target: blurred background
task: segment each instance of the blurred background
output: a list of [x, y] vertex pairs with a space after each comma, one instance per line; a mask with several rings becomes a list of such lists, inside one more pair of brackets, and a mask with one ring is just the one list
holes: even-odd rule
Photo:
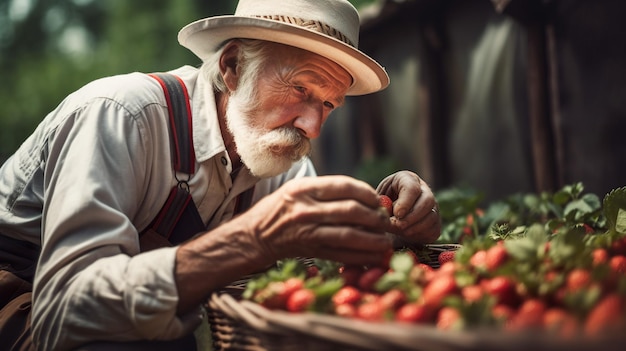
[[[619, 0], [353, 0], [363, 17], [360, 48], [385, 66], [393, 82], [386, 91], [361, 97], [349, 97], [346, 106], [333, 114], [315, 143], [313, 158], [320, 174], [349, 174], [375, 185], [388, 173], [401, 169], [411, 169], [427, 180], [436, 191], [457, 187], [476, 188], [488, 201], [519, 192], [553, 191], [573, 182], [582, 182], [587, 190], [601, 195], [626, 183], [624, 172], [626, 168], [626, 20], [626, 2]], [[36, 126], [68, 94], [95, 78], [135, 71], [165, 71], [183, 65], [200, 65], [199, 60], [176, 42], [177, 31], [189, 22], [211, 15], [234, 13], [236, 0], [107, 0], [0, 0], [0, 163], [7, 159]]]

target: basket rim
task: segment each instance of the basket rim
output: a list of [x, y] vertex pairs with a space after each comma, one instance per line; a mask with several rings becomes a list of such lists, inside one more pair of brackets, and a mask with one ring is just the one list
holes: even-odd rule
[[552, 334], [536, 332], [515, 333], [496, 332], [492, 329], [486, 328], [468, 331], [443, 331], [432, 325], [405, 324], [391, 321], [381, 322], [369, 322], [332, 315], [311, 312], [295, 313], [278, 310], [270, 310], [252, 301], [238, 300], [226, 293], [213, 293], [210, 299], [211, 307], [217, 309], [232, 318], [247, 325], [259, 333], [279, 334], [288, 336], [295, 334], [356, 347], [367, 350], [395, 349], [406, 350], [422, 350], [435, 351], [490, 350], [525, 351], [531, 348], [535, 351], [546, 350], [597, 350], [600, 344], [603, 350], [618, 350], [616, 345], [623, 344], [626, 340], [624, 336], [618, 335], [592, 339], [579, 336], [566, 339], [556, 337]]

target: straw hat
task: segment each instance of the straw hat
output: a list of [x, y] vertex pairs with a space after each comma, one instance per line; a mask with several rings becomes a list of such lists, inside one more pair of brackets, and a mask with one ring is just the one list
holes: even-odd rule
[[203, 60], [212, 54], [227, 40], [237, 38], [260, 39], [284, 44], [304, 49], [325, 57], [337, 63], [350, 73], [354, 79], [346, 95], [364, 95], [384, 89], [389, 83], [389, 78], [386, 72], [378, 63], [358, 49], [359, 17], [357, 10], [346, 0], [240, 0], [234, 15], [217, 16], [198, 20], [184, 27], [178, 34], [179, 42]]

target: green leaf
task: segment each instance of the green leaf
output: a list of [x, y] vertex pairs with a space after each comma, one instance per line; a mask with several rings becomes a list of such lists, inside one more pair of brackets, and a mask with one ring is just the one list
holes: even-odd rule
[[410, 254], [406, 252], [395, 252], [391, 258], [390, 263], [390, 268], [397, 272], [408, 274], [414, 266], [414, 261]]
[[401, 272], [394, 271], [385, 273], [377, 282], [376, 281], [375, 290], [379, 292], [385, 292], [391, 289], [396, 288], [400, 288], [407, 283], [407, 274]]
[[[605, 216], [607, 220], [607, 224], [609, 232], [617, 232], [618, 217], [624, 216], [620, 214], [620, 210], [626, 210], [626, 187], [621, 187], [613, 190], [606, 195], [603, 200], [603, 208]], [[623, 221], [624, 220], [620, 218], [620, 231], [624, 226]]]
[[615, 231], [622, 234], [626, 234], [626, 210], [621, 208], [618, 211], [617, 217], [615, 221]]

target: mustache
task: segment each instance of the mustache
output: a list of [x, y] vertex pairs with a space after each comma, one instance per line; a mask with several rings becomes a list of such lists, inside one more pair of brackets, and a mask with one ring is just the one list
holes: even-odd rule
[[272, 131], [266, 135], [267, 139], [266, 141], [269, 146], [268, 148], [271, 153], [278, 155], [286, 156], [295, 161], [306, 155], [308, 155], [311, 149], [311, 141], [303, 135], [299, 130], [291, 127], [282, 127]]

